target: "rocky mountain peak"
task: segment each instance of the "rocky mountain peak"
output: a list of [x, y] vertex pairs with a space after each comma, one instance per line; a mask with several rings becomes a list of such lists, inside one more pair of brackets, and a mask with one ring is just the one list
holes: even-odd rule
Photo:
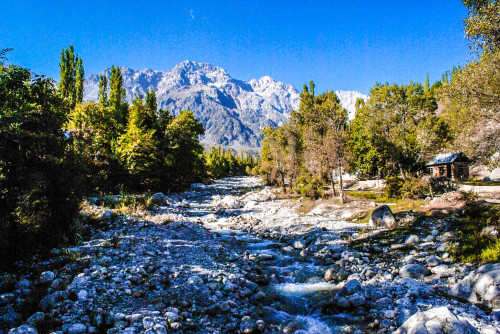
[[[269, 76], [264, 76], [257, 80], [253, 79], [248, 82], [234, 79], [222, 68], [209, 64], [186, 60], [167, 71], [157, 71], [150, 69], [136, 70], [120, 66], [129, 103], [136, 94], [144, 96], [149, 88], [155, 90], [159, 107], [171, 111], [175, 114], [185, 109], [194, 111], [195, 115], [203, 124], [206, 130], [202, 143], [233, 146], [256, 147], [260, 145], [260, 131], [267, 126], [279, 126], [288, 120], [291, 110], [297, 110], [300, 103], [299, 93], [294, 87], [275, 80]], [[97, 100], [99, 74], [92, 74], [85, 80], [84, 89], [84, 101]], [[355, 98], [348, 94], [350, 103], [354, 109]], [[109, 77], [110, 68], [102, 72]], [[351, 107], [344, 105], [347, 109]], [[339, 94], [342, 103], [343, 99]]]

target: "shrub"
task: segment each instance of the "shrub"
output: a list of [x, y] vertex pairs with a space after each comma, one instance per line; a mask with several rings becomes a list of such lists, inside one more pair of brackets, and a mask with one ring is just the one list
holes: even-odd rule
[[317, 199], [323, 196], [322, 189], [323, 184], [320, 179], [311, 175], [301, 175], [297, 181], [297, 189], [298, 193], [308, 198], [313, 199]]

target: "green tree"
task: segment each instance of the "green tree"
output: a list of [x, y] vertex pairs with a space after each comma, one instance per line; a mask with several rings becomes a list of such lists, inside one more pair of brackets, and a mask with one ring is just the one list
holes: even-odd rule
[[38, 250], [53, 247], [71, 235], [73, 221], [78, 211], [78, 205], [81, 198], [79, 183], [79, 172], [75, 163], [67, 148], [67, 141], [61, 129], [68, 112], [67, 106], [54, 89], [52, 81], [38, 77], [32, 80], [28, 69], [12, 66], [0, 68], [0, 227], [2, 231], [0, 238], [0, 255], [3, 264]]
[[464, 3], [469, 9], [469, 17], [464, 20], [466, 36], [469, 40], [472, 50], [478, 53], [487, 52], [494, 52], [498, 50], [500, 46], [500, 2], [496, 0], [471, 0], [465, 0]]
[[63, 98], [67, 100], [71, 108], [72, 108], [78, 103], [82, 102], [83, 96], [84, 69], [82, 59], [75, 55], [73, 46], [70, 46], [66, 49], [62, 50], [60, 62], [60, 81], [58, 87], [58, 89]]
[[154, 135], [154, 130], [149, 130], [144, 126], [144, 122], [147, 117], [147, 109], [143, 99], [137, 96], [133, 101], [131, 108], [127, 126], [124, 133], [118, 139], [115, 147], [115, 151], [120, 160], [132, 176], [136, 178], [134, 183], [144, 184], [148, 182], [144, 179], [151, 173], [151, 169], [154, 164], [154, 153], [155, 145], [153, 137]]
[[[409, 85], [387, 85], [376, 84], [370, 92], [370, 97], [366, 104], [357, 111], [355, 120], [353, 121], [351, 143], [352, 147], [353, 159], [356, 163], [355, 170], [373, 173], [375, 169], [382, 176], [399, 172], [404, 180], [408, 173], [413, 173], [418, 170], [429, 157], [435, 153], [447, 142], [448, 134], [442, 128], [444, 124], [435, 120], [437, 105], [436, 100], [431, 94], [425, 93], [423, 87], [419, 84], [410, 83]], [[440, 124], [430, 128], [439, 132], [435, 134], [441, 139], [432, 141], [435, 145], [428, 145], [428, 139], [421, 135], [424, 131], [425, 124]]]
[[106, 75], [102, 73], [99, 77], [98, 90], [98, 99], [99, 103], [103, 106], [108, 106], [108, 97], [107, 93], [108, 87], [108, 79]]
[[128, 113], [128, 105], [126, 101], [126, 92], [123, 83], [123, 77], [121, 71], [119, 67], [112, 66], [111, 71], [110, 78], [109, 83], [110, 81], [109, 106], [110, 109], [113, 114], [113, 118], [117, 120], [118, 126], [122, 129], [127, 125]]

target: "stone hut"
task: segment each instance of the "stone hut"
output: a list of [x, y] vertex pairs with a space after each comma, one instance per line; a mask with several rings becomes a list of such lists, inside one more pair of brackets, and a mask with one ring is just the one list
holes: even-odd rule
[[463, 153], [459, 152], [444, 154], [439, 154], [435, 156], [433, 160], [426, 164], [427, 170], [429, 174], [433, 177], [438, 178], [442, 177], [451, 179], [453, 181], [463, 181], [469, 179], [469, 166], [470, 160]]

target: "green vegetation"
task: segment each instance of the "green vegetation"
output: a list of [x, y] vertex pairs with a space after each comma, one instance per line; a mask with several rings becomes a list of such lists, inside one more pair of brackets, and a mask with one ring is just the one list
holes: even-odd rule
[[245, 155], [241, 152], [239, 156], [234, 154], [231, 150], [225, 150], [220, 147], [213, 146], [209, 152], [205, 152], [204, 156], [206, 163], [208, 175], [214, 178], [218, 178], [226, 176], [234, 176], [255, 174], [257, 173], [256, 168], [258, 161], [255, 157], [249, 154]]
[[458, 259], [465, 262], [496, 262], [500, 261], [500, 239], [497, 237], [500, 230], [500, 204], [491, 204], [478, 201], [473, 197], [469, 196], [468, 202], [465, 209], [462, 213], [458, 214], [451, 221], [457, 235], [457, 241], [451, 248], [451, 254]]
[[[203, 125], [194, 117], [193, 112], [185, 110], [174, 116], [168, 110], [158, 110], [155, 92], [148, 90], [145, 97], [135, 96], [131, 105], [127, 105], [121, 70], [113, 65], [109, 78], [101, 75], [99, 85], [99, 102], [82, 103], [84, 70], [82, 61], [71, 46], [61, 52], [61, 78], [57, 90], [52, 80], [39, 77], [32, 79], [29, 70], [15, 66], [0, 66], [0, 230], [0, 257], [6, 260], [1, 263], [7, 265], [14, 261], [73, 240], [81, 224], [76, 219], [80, 203], [85, 196], [135, 192], [178, 191], [195, 182], [203, 182], [210, 178], [244, 174], [254, 169], [257, 162], [253, 157], [235, 157], [232, 152], [213, 151], [205, 154], [197, 138], [204, 133]], [[123, 213], [138, 214], [153, 207], [148, 198], [125, 197], [114, 206]], [[0, 60], [5, 60], [8, 49], [1, 49]]]
[[70, 149], [62, 128], [69, 110], [68, 104], [55, 89], [52, 80], [36, 77], [32, 81], [29, 70], [18, 67], [0, 67], [0, 230], [0, 256], [6, 264], [20, 257], [29, 255], [35, 248], [42, 247], [46, 249], [53, 247], [71, 235], [72, 223], [78, 211], [78, 206], [82, 197], [81, 188], [81, 180], [77, 161]]

